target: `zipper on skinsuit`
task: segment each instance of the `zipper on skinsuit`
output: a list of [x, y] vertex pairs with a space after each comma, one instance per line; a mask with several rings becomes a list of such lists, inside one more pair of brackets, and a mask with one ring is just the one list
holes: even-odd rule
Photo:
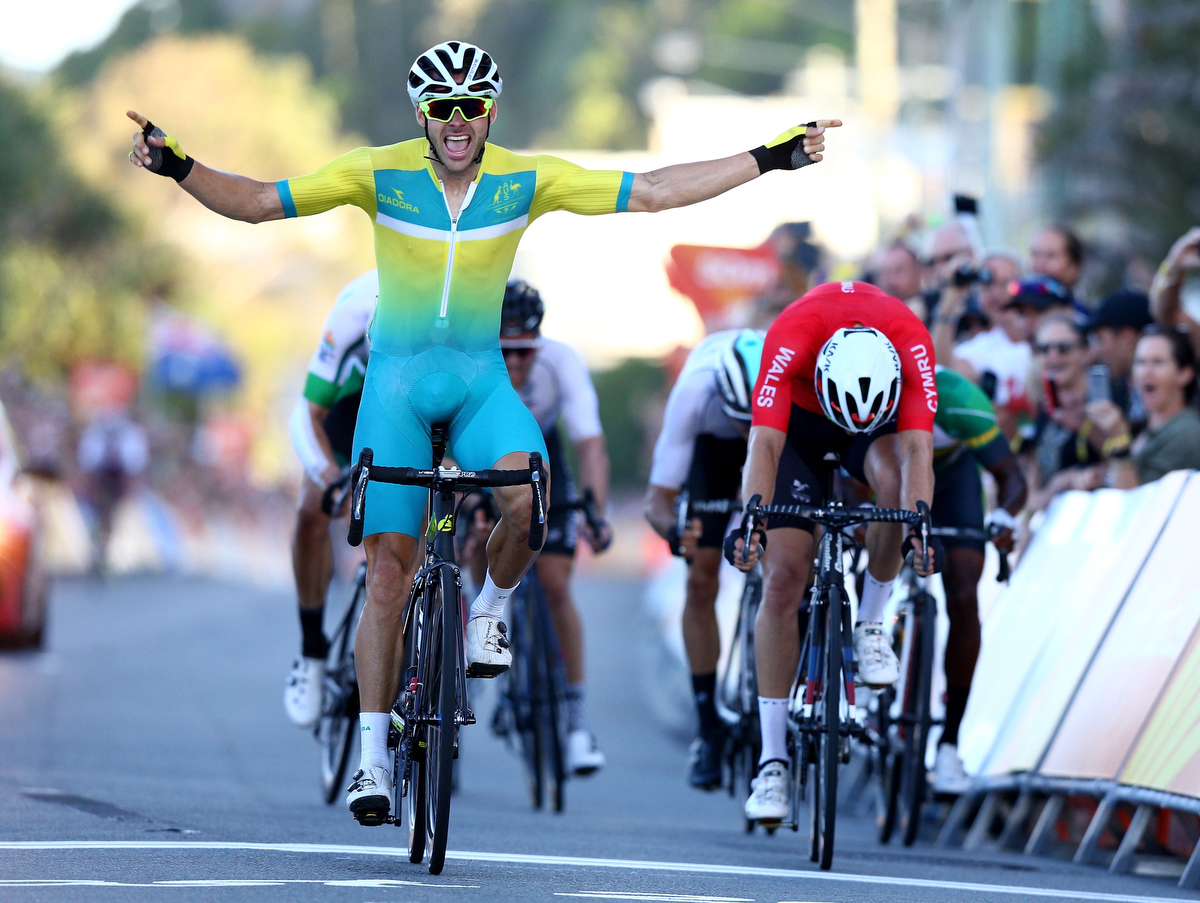
[[439, 318], [445, 320], [448, 314], [448, 304], [457, 237], [457, 224], [459, 220], [466, 211], [472, 199], [477, 184], [473, 181], [469, 186], [457, 216], [452, 213], [445, 193], [444, 184], [442, 187], [443, 199], [450, 217], [451, 225], [446, 268]]

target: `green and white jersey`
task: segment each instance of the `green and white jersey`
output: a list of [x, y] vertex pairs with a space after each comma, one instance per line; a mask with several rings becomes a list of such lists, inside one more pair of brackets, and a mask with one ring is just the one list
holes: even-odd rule
[[933, 432], [935, 473], [955, 461], [964, 453], [972, 453], [983, 467], [988, 467], [1012, 452], [999, 427], [992, 403], [978, 386], [957, 372], [938, 366], [936, 370], [938, 405]]
[[343, 398], [362, 391], [370, 345], [367, 332], [376, 308], [379, 291], [378, 272], [373, 270], [349, 282], [339, 294], [325, 322], [320, 344], [309, 363], [307, 380], [303, 394], [306, 399], [322, 407], [331, 408]]

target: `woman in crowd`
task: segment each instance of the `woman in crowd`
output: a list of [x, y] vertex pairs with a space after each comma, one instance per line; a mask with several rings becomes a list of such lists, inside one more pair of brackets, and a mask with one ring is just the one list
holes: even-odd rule
[[1111, 402], [1097, 401], [1088, 406], [1088, 416], [1107, 437], [1102, 445], [1109, 463], [1108, 484], [1117, 488], [1127, 489], [1156, 480], [1173, 470], [1200, 469], [1200, 413], [1192, 404], [1197, 392], [1195, 352], [1187, 334], [1151, 325], [1137, 344], [1133, 368], [1133, 384], [1141, 396], [1148, 415], [1147, 428], [1134, 440], [1120, 408]]
[[1033, 348], [1041, 379], [1041, 404], [1036, 422], [1022, 429], [1023, 449], [1030, 489], [1028, 510], [1034, 512], [1043, 509], [1056, 494], [1070, 489], [1091, 490], [1105, 483], [1098, 431], [1087, 413], [1087, 377], [1088, 349], [1085, 335], [1071, 313], [1050, 313], [1042, 320], [1035, 334]]

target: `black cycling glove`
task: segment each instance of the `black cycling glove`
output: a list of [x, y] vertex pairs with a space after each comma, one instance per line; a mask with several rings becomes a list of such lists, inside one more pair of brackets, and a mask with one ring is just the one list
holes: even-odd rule
[[[930, 536], [928, 543], [931, 563], [933, 567], [933, 573], [941, 573], [945, 567], [946, 559], [945, 549], [938, 536]], [[907, 561], [909, 554], [915, 552], [914, 543], [916, 536], [911, 533], [906, 536], [901, 549], [902, 557]]]
[[816, 162], [804, 152], [802, 143], [808, 129], [817, 125], [816, 120], [793, 128], [777, 136], [774, 140], [749, 151], [758, 163], [760, 175], [772, 170], [794, 170]]
[[[175, 138], [168, 136], [159, 128], [148, 121], [143, 131], [143, 135], [147, 140], [147, 145], [151, 159], [149, 171], [175, 180], [179, 183], [191, 173], [195, 160], [183, 152]], [[165, 145], [160, 148], [149, 143], [151, 137], [165, 137]]]
[[[723, 553], [726, 560], [732, 565], [737, 566], [738, 551], [735, 547], [736, 540], [744, 537], [740, 528], [731, 531], [725, 538], [723, 544]], [[767, 545], [767, 534], [761, 530], [755, 530], [753, 534], [759, 538], [759, 552], [760, 558], [765, 552]]]

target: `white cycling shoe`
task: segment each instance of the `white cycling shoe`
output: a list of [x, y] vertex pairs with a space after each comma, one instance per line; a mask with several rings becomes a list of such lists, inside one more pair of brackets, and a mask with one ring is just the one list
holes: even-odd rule
[[354, 818], [363, 826], [377, 826], [385, 823], [390, 811], [391, 775], [387, 768], [379, 766], [371, 766], [365, 770], [360, 769], [355, 773], [352, 784], [348, 789], [347, 805]]
[[323, 702], [325, 671], [325, 660], [300, 656], [294, 663], [285, 685], [284, 704], [287, 715], [293, 723], [302, 728], [312, 727], [321, 715]]
[[569, 732], [567, 739], [567, 762], [569, 773], [579, 777], [588, 776], [600, 770], [606, 763], [606, 759], [590, 731], [585, 728], [580, 728]]
[[790, 777], [787, 764], [779, 761], [771, 761], [764, 764], [752, 782], [752, 792], [744, 807], [745, 816], [749, 820], [759, 822], [782, 822], [790, 816]]
[[934, 765], [933, 788], [935, 793], [951, 795], [961, 795], [968, 792], [972, 782], [970, 777], [965, 771], [962, 761], [957, 752], [957, 747], [949, 744], [939, 744]]
[[859, 680], [868, 686], [881, 687], [894, 684], [899, 679], [899, 661], [894, 651], [889, 637], [885, 634], [881, 622], [864, 622], [857, 623], [854, 629], [854, 648]]
[[509, 669], [512, 662], [512, 655], [506, 635], [506, 627], [500, 619], [485, 615], [480, 615], [469, 620], [466, 627], [466, 654], [468, 665], [468, 677], [493, 677]]

